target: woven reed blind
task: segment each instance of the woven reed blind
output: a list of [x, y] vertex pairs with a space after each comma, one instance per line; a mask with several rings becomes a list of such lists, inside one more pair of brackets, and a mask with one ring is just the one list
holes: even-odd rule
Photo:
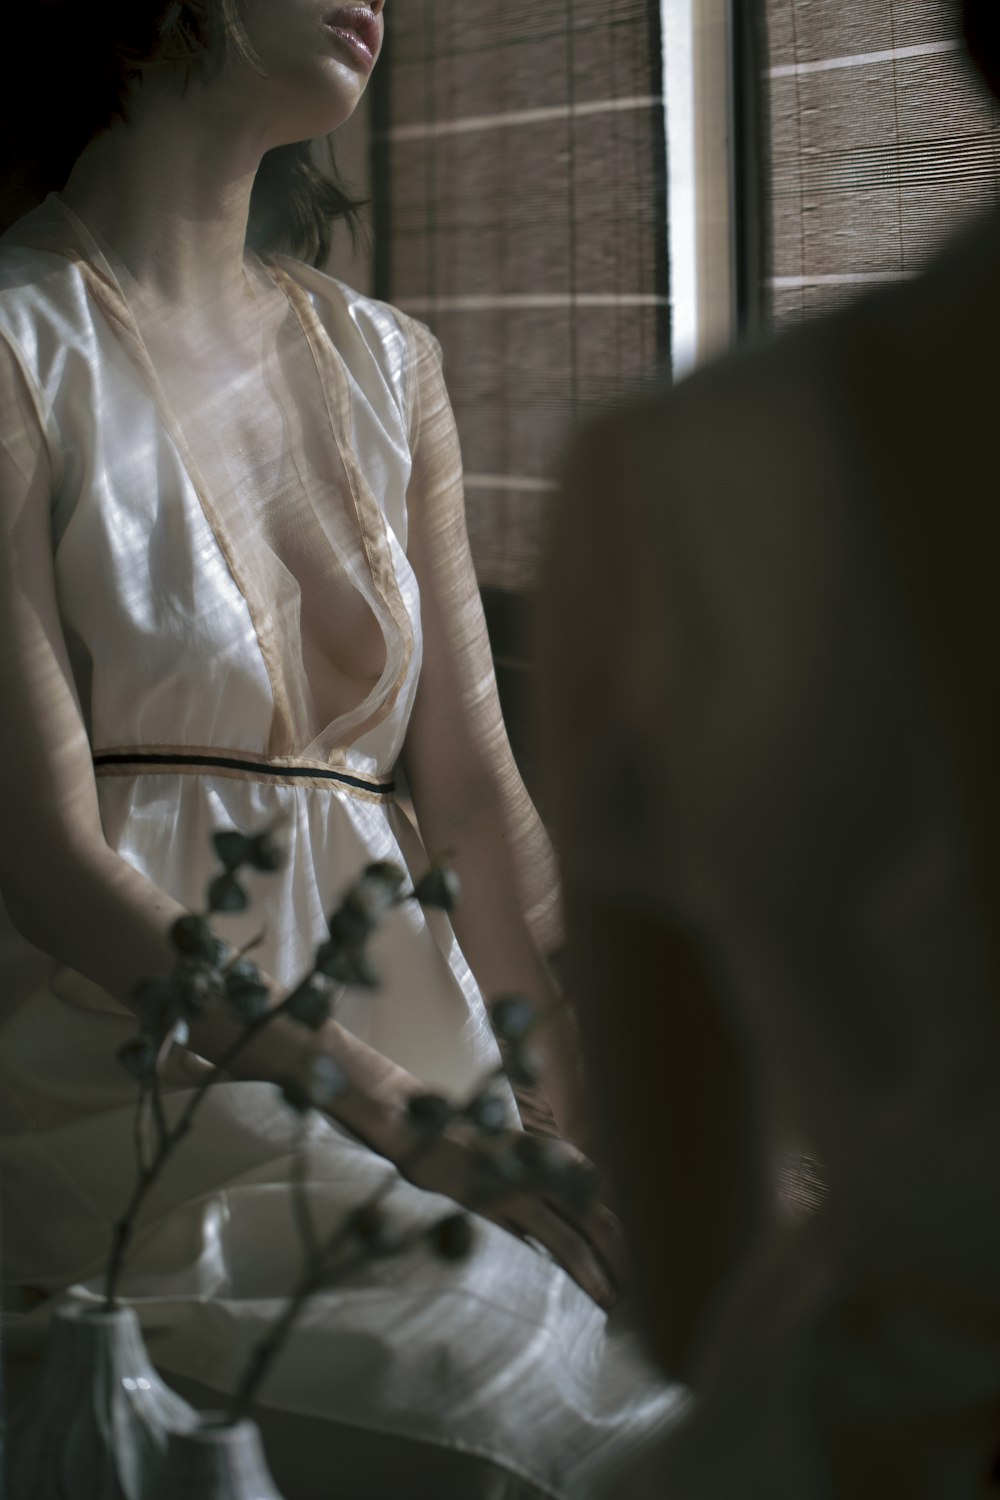
[[1000, 114], [974, 76], [961, 48], [957, 6], [948, 0], [766, 0], [766, 132], [770, 158], [769, 273], [766, 291], [778, 327], [836, 307], [866, 288], [914, 273], [945, 236], [976, 208], [996, 201], [1000, 171]]
[[[378, 294], [428, 323], [440, 340], [464, 455], [468, 522], [479, 579], [486, 593], [529, 590], [535, 576], [553, 470], [571, 422], [620, 398], [655, 368], [667, 345], [665, 164], [659, 0], [504, 0], [406, 0], [392, 11], [375, 99], [376, 285]], [[508, 656], [521, 648], [508, 642], [499, 647]]]

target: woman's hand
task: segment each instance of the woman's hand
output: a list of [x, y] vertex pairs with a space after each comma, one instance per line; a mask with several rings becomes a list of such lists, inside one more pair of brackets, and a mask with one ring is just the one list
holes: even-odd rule
[[[574, 1145], [510, 1128], [485, 1138], [463, 1119], [452, 1118], [447, 1102], [440, 1099], [438, 1119], [420, 1121], [413, 1113], [416, 1097], [428, 1097], [416, 1078], [331, 1020], [312, 1042], [306, 1057], [299, 1056], [299, 1067], [315, 1055], [332, 1058], [348, 1085], [327, 1107], [331, 1116], [381, 1156], [389, 1159], [415, 1186], [447, 1196], [520, 1237], [540, 1244], [601, 1307], [612, 1307], [625, 1281], [626, 1258], [622, 1233], [617, 1220], [603, 1204], [560, 1190], [561, 1183], [576, 1171], [584, 1181], [597, 1179], [597, 1171]], [[541, 1175], [551, 1181], [552, 1189], [540, 1196], [527, 1187]], [[496, 1168], [520, 1153], [523, 1170], [506, 1173]], [[537, 1170], [540, 1152], [544, 1173]]]
[[[614, 1306], [626, 1280], [626, 1255], [622, 1229], [612, 1212], [595, 1199], [583, 1207], [560, 1194], [556, 1185], [549, 1196], [533, 1195], [483, 1168], [484, 1146], [472, 1139], [463, 1127], [451, 1128], [421, 1152], [405, 1148], [394, 1157], [402, 1174], [419, 1187], [443, 1194], [497, 1224], [523, 1240], [537, 1242], [605, 1310]], [[546, 1140], [543, 1146], [570, 1170], [586, 1173], [590, 1165], [582, 1153], [566, 1142]], [[520, 1141], [534, 1139], [514, 1130], [491, 1140], [486, 1152], [504, 1156]]]

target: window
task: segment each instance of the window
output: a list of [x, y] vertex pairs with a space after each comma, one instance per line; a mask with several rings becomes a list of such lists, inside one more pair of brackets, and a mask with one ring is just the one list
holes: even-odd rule
[[659, 0], [508, 0], [471, 6], [454, 0], [409, 0], [394, 13], [374, 100], [377, 294], [427, 322], [444, 346], [445, 370], [463, 448], [470, 537], [493, 640], [507, 719], [518, 751], [528, 651], [524, 603], [537, 571], [554, 468], [571, 424], [635, 389], [667, 357], [668, 327], [664, 128]]

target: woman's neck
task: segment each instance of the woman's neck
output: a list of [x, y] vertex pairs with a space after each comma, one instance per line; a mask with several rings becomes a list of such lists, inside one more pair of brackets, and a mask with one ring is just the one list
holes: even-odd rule
[[118, 121], [91, 141], [76, 163], [61, 196], [120, 263], [146, 300], [195, 317], [210, 311], [217, 316], [245, 301], [244, 252], [251, 191], [256, 170], [269, 143], [227, 112], [216, 88], [210, 93], [193, 82], [183, 94], [170, 82], [154, 80], [143, 85], [127, 123]]

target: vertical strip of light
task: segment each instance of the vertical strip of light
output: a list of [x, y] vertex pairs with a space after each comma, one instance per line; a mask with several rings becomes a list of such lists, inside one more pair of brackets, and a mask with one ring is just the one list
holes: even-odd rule
[[694, 101], [693, 10], [694, 0], [662, 0], [663, 88], [667, 150], [667, 228], [670, 264], [671, 330], [671, 364], [675, 379], [680, 379], [696, 366], [698, 347], [698, 272]]
[[730, 28], [727, 0], [662, 0], [663, 67], [668, 176], [667, 192], [671, 295], [671, 353], [674, 376], [679, 379], [732, 342], [734, 327], [732, 232], [732, 190]]

